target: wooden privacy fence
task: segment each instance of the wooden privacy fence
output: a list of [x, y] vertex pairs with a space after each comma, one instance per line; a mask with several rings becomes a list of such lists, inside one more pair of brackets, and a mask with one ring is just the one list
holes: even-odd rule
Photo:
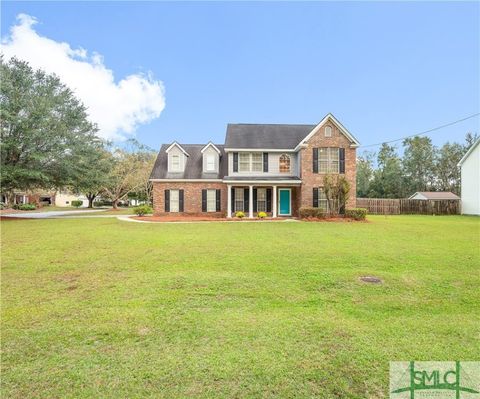
[[401, 199], [389, 199], [367, 198], [357, 198], [356, 206], [360, 208], [366, 208], [370, 214], [382, 214], [386, 215], [403, 214], [446, 215], [460, 214], [460, 200], [423, 200]]

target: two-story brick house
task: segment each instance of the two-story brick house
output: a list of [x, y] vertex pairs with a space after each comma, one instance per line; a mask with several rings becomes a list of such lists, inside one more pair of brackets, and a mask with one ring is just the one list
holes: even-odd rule
[[327, 207], [327, 203], [322, 187], [325, 174], [343, 174], [352, 186], [347, 206], [354, 207], [356, 199], [356, 148], [360, 143], [332, 114], [328, 114], [318, 125], [248, 124], [228, 124], [224, 145], [209, 143], [204, 145], [172, 143], [161, 147], [150, 178], [153, 185], [154, 215], [169, 215], [173, 213], [232, 217], [238, 211], [244, 211], [247, 217], [255, 217], [257, 213], [263, 211], [274, 217], [296, 216], [301, 206]]

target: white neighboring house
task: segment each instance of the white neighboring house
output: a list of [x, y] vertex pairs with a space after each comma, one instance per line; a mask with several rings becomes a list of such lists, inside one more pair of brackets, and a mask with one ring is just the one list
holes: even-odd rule
[[77, 195], [66, 192], [60, 192], [60, 191], [56, 193], [55, 198], [55, 206], [62, 207], [71, 207], [72, 205], [72, 201], [79, 200], [81, 200], [83, 203], [81, 207], [88, 207], [88, 199], [83, 195]]
[[460, 197], [451, 192], [417, 192], [410, 196], [409, 199], [420, 200], [460, 200]]
[[461, 190], [462, 214], [480, 215], [480, 138], [476, 140], [476, 141], [462, 158], [458, 164], [461, 168]]

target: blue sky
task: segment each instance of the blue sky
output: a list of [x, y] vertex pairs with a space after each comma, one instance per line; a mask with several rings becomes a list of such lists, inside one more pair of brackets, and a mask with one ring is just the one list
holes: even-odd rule
[[[272, 2], [252, 3], [68, 2], [2, 2], [1, 33], [5, 39], [20, 12], [38, 19], [34, 29], [39, 35], [102, 55], [105, 66], [113, 71], [116, 82], [129, 75], [151, 71], [153, 78], [162, 82], [165, 88], [165, 107], [158, 116], [146, 123], [137, 123], [134, 133], [138, 139], [154, 148], [174, 140], [186, 143], [223, 142], [227, 123], [316, 123], [331, 111], [364, 145], [397, 138], [425, 130], [480, 111], [479, 3], [419, 3], [415, 2], [391, 3], [356, 2], [350, 3], [280, 3]], [[437, 145], [447, 141], [462, 141], [466, 131], [480, 132], [478, 117], [430, 135]]]

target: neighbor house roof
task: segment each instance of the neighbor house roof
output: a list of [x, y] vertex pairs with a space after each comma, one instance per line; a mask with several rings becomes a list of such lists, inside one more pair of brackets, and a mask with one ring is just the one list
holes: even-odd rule
[[461, 159], [458, 164], [457, 166], [461, 166], [464, 162], [474, 150], [480, 143], [480, 136], [473, 144]]
[[232, 149], [294, 149], [317, 125], [268, 124], [228, 124], [227, 129], [225, 143], [225, 148]]
[[[150, 179], [222, 179], [228, 172], [228, 163], [226, 160], [226, 155], [223, 145], [214, 144], [215, 146], [220, 152], [219, 173], [203, 173], [203, 155], [201, 151], [206, 146], [203, 144], [182, 144], [181, 148], [190, 155], [186, 159], [186, 163], [184, 172], [176, 173], [168, 172], [168, 156], [167, 149], [171, 146], [168, 144], [163, 144], [161, 147], [153, 168]], [[224, 161], [221, 160], [223, 156]]]
[[450, 200], [458, 200], [461, 198], [460, 197], [451, 192], [416, 192], [409, 198], [411, 199], [418, 194], [419, 194], [427, 199], [432, 200], [443, 200], [441, 199]]

